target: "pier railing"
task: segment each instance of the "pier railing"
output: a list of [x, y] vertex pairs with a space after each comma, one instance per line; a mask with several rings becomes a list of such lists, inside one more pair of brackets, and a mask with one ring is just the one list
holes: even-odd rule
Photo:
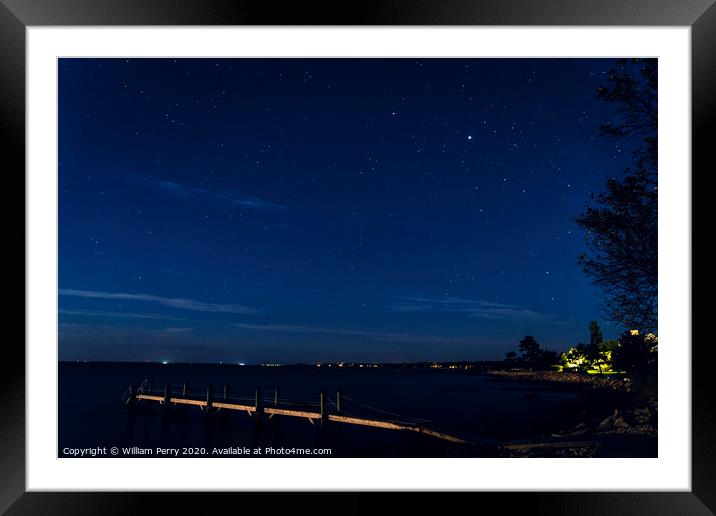
[[[186, 382], [180, 386], [174, 386], [168, 383], [156, 385], [148, 378], [136, 387], [133, 381], [120, 399], [125, 406], [155, 402], [167, 408], [178, 405], [196, 406], [204, 412], [234, 411], [243, 412], [254, 418], [272, 418], [277, 416], [305, 418], [312, 424], [324, 427], [330, 423], [337, 423], [420, 433], [453, 443], [468, 444], [468, 441], [425, 427], [428, 420], [408, 417], [359, 402], [343, 394], [340, 390], [336, 391], [334, 399], [329, 398], [324, 391], [320, 392], [317, 400], [308, 400], [286, 399], [277, 386], [269, 395], [264, 394], [258, 387], [252, 395], [238, 395], [231, 392], [227, 384], [217, 394], [211, 384], [202, 389], [190, 388]], [[346, 411], [346, 404], [380, 414], [380, 418], [371, 418], [359, 416], [350, 411]]]

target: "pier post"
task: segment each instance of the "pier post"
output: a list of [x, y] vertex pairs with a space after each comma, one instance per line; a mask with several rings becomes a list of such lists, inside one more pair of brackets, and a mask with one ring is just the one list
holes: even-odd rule
[[257, 420], [262, 413], [263, 412], [261, 402], [261, 392], [259, 388], [257, 387], [255, 391], [255, 413]]
[[336, 391], [336, 409], [337, 413], [340, 413], [341, 411], [341, 401], [342, 393], [340, 389]]
[[274, 398], [274, 405], [278, 407], [280, 392], [279, 386], [275, 387]]
[[223, 389], [223, 395], [224, 401], [227, 401], [228, 399], [228, 385], [226, 384], [224, 384]]
[[152, 394], [153, 383], [152, 379], [149, 379], [147, 383], [147, 392], [150, 394]]
[[184, 382], [182, 390], [182, 397], [185, 398], [187, 397], [188, 387], [187, 382]]
[[134, 381], [132, 380], [129, 385], [128, 392], [128, 397], [126, 402], [125, 405], [129, 405], [133, 403], [135, 394]]
[[321, 426], [324, 426], [326, 423], [328, 414], [326, 409], [325, 402], [326, 399], [324, 391], [320, 391], [320, 416]]
[[164, 402], [163, 402], [165, 407], [168, 407], [170, 398], [171, 396], [171, 387], [169, 382], [166, 382], [164, 388]]
[[206, 408], [207, 414], [209, 410], [213, 401], [213, 396], [212, 387], [211, 385], [207, 385], [206, 396], [206, 401], [207, 403]]

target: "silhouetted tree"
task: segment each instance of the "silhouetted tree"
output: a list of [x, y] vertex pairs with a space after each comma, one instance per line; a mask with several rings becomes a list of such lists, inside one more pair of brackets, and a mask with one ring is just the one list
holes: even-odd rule
[[517, 357], [517, 353], [513, 351], [510, 351], [506, 353], [506, 361], [510, 362], [514, 362], [515, 361]]
[[596, 368], [600, 373], [600, 374], [604, 372], [604, 368], [607, 364], [607, 361], [602, 352], [601, 344], [591, 344], [584, 347], [585, 357], [589, 364], [592, 368]]
[[541, 350], [540, 346], [536, 340], [533, 336], [525, 336], [520, 342], [518, 348], [522, 359], [527, 362], [537, 362], [541, 357]]
[[648, 336], [640, 335], [633, 335], [627, 332], [619, 338], [620, 345], [612, 350], [612, 361], [615, 368], [624, 370], [628, 373], [645, 373], [652, 374], [656, 372], [658, 354], [655, 349], [655, 343]]
[[602, 333], [596, 321], [591, 321], [589, 326], [590, 336], [590, 344], [584, 348], [586, 356], [592, 367], [598, 369], [601, 374], [612, 369], [612, 362], [613, 350], [621, 344], [616, 340], [604, 341]]
[[555, 351], [547, 349], [544, 349], [541, 356], [542, 366], [546, 368], [553, 364], [556, 364], [558, 361], [559, 354]]
[[582, 254], [579, 259], [584, 271], [603, 292], [605, 312], [609, 318], [631, 329], [639, 329], [644, 333], [657, 329], [657, 203], [657, 59], [633, 59], [619, 61], [616, 69], [610, 72], [607, 85], [598, 89], [597, 98], [618, 104], [616, 119], [601, 126], [602, 134], [620, 138], [640, 138], [641, 142], [634, 154], [634, 167], [628, 168], [622, 178], [608, 179], [605, 191], [593, 196], [594, 206], [588, 206], [576, 222], [586, 231], [588, 252]]
[[599, 346], [603, 341], [603, 337], [602, 332], [597, 322], [593, 320], [589, 322], [590, 345], [595, 346]]
[[558, 357], [558, 353], [554, 351], [541, 348], [539, 344], [533, 336], [525, 336], [520, 342], [518, 348], [521, 355], [521, 360], [531, 367], [539, 369], [546, 368], [557, 362]]
[[618, 339], [609, 339], [611, 340], [603, 341], [600, 345], [601, 349], [604, 351], [613, 351], [613, 350], [621, 345]]

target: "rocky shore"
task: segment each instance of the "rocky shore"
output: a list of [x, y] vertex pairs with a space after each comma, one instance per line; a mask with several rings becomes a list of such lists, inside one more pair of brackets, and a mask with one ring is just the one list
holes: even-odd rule
[[587, 388], [609, 389], [614, 391], [625, 392], [630, 392], [631, 388], [631, 383], [629, 379], [621, 376], [617, 377], [610, 375], [593, 375], [564, 372], [542, 371], [514, 370], [494, 370], [486, 372], [488, 375], [503, 378], [507, 378], [540, 382], [552, 384], [562, 384], [572, 386], [581, 386]]
[[499, 448], [499, 455], [506, 457], [584, 457], [657, 456], [657, 438], [658, 404], [655, 396], [646, 394], [627, 378], [557, 372], [506, 370], [488, 372], [494, 377], [526, 381], [568, 388], [578, 394], [573, 407], [553, 421], [554, 431], [528, 439], [519, 439], [503, 443]]

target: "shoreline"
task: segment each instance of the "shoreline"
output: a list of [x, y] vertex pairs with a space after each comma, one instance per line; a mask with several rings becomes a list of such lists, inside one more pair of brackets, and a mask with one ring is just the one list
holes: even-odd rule
[[490, 377], [530, 382], [563, 390], [569, 389], [578, 396], [574, 406], [579, 408], [578, 413], [564, 414], [553, 421], [555, 430], [541, 435], [510, 440], [498, 446], [501, 456], [515, 457], [609, 457], [632, 456], [637, 448], [636, 456], [655, 456], [658, 442], [657, 415], [659, 406], [655, 397], [636, 394], [631, 379], [624, 377], [602, 377], [594, 375], [549, 371], [493, 370], [486, 373]]
[[574, 386], [592, 389], [607, 389], [616, 392], [631, 392], [631, 379], [621, 376], [616, 378], [609, 376], [583, 374], [567, 372], [545, 371], [511, 370], [491, 370], [486, 372], [486, 375], [493, 377], [536, 382], [551, 385]]

